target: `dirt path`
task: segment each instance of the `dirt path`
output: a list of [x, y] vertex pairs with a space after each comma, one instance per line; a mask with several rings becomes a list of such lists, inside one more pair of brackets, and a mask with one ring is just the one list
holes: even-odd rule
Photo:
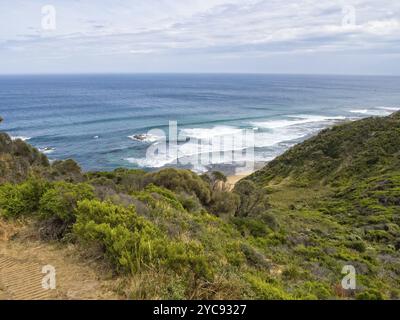
[[[6, 300], [23, 299], [31, 300], [52, 299], [122, 299], [115, 292], [119, 282], [104, 270], [100, 270], [98, 264], [93, 261], [80, 257], [75, 247], [57, 244], [50, 244], [41, 242], [37, 240], [6, 240], [2, 239], [0, 242], [0, 299]], [[42, 268], [49, 265], [54, 267], [56, 272], [56, 287], [54, 290], [50, 289], [44, 289], [41, 282], [47, 273], [42, 273]]]
[[37, 263], [31, 262], [27, 262], [9, 257], [0, 255], [0, 287], [3, 292], [3, 299], [23, 300], [27, 299], [31, 300], [38, 299], [52, 299], [52, 291], [43, 289], [41, 284], [44, 274], [41, 273], [41, 266]]

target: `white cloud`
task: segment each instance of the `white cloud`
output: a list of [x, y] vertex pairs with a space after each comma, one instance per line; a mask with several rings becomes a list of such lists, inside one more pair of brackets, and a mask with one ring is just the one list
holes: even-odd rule
[[[69, 56], [75, 58], [97, 55], [126, 55], [140, 56], [163, 55], [186, 55], [201, 54], [215, 57], [219, 55], [242, 56], [244, 60], [248, 54], [265, 55], [279, 53], [310, 53], [317, 54], [318, 52], [371, 54], [375, 50], [380, 53], [395, 54], [399, 46], [396, 42], [400, 33], [400, 2], [391, 0], [382, 0], [378, 2], [372, 0], [324, 1], [312, 0], [233, 0], [101, 0], [97, 1], [83, 0], [53, 0], [57, 12], [57, 30], [51, 32], [40, 30], [41, 6], [48, 2], [40, 0], [3, 0], [0, 5], [0, 58], [5, 59], [16, 59], [15, 54], [32, 59], [59, 56]], [[342, 26], [343, 14], [342, 9], [344, 5], [354, 5], [357, 25]]]

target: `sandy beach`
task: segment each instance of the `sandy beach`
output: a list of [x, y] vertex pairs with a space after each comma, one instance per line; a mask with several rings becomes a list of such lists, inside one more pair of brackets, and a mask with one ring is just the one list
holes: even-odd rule
[[230, 187], [230, 189], [233, 189], [237, 182], [241, 181], [240, 180], [245, 178], [253, 173], [255, 171], [250, 171], [248, 172], [243, 172], [236, 175], [232, 175], [227, 177], [227, 183]]

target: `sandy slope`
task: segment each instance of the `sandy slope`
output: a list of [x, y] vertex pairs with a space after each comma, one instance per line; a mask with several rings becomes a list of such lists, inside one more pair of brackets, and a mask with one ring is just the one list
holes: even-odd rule
[[230, 190], [232, 190], [237, 182], [238, 182], [242, 179], [243, 179], [253, 173], [254, 172], [244, 172], [237, 175], [232, 175], [227, 177], [227, 183], [228, 185]]
[[[89, 260], [81, 258], [74, 246], [68, 246], [44, 243], [34, 239], [21, 237], [18, 234], [17, 239], [13, 240], [2, 238], [0, 240], [0, 299], [92, 299], [116, 299], [121, 298], [115, 292], [116, 283], [112, 278], [105, 270], [100, 270], [97, 263]], [[56, 290], [45, 290], [42, 286], [42, 279], [46, 275], [42, 273], [42, 267], [48, 265], [54, 266], [56, 271]], [[0, 225], [4, 234], [4, 223]]]

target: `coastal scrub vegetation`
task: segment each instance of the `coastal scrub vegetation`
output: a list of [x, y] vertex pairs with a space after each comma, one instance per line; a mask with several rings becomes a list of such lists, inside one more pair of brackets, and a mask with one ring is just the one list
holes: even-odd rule
[[[43, 241], [56, 241], [63, 245], [73, 244], [81, 249], [94, 254], [112, 271], [114, 277], [124, 279], [120, 289], [129, 299], [400, 299], [400, 113], [388, 117], [371, 118], [339, 125], [325, 130], [316, 136], [292, 148], [257, 172], [236, 184], [233, 190], [227, 187], [227, 178], [218, 171], [200, 176], [190, 171], [170, 168], [154, 172], [120, 168], [110, 172], [83, 172], [74, 160], [49, 162], [46, 156], [21, 140], [12, 140], [6, 133], [0, 133], [0, 219], [33, 221], [38, 235]], [[341, 285], [344, 265], [353, 265], [357, 272], [357, 289], [345, 290]]]

